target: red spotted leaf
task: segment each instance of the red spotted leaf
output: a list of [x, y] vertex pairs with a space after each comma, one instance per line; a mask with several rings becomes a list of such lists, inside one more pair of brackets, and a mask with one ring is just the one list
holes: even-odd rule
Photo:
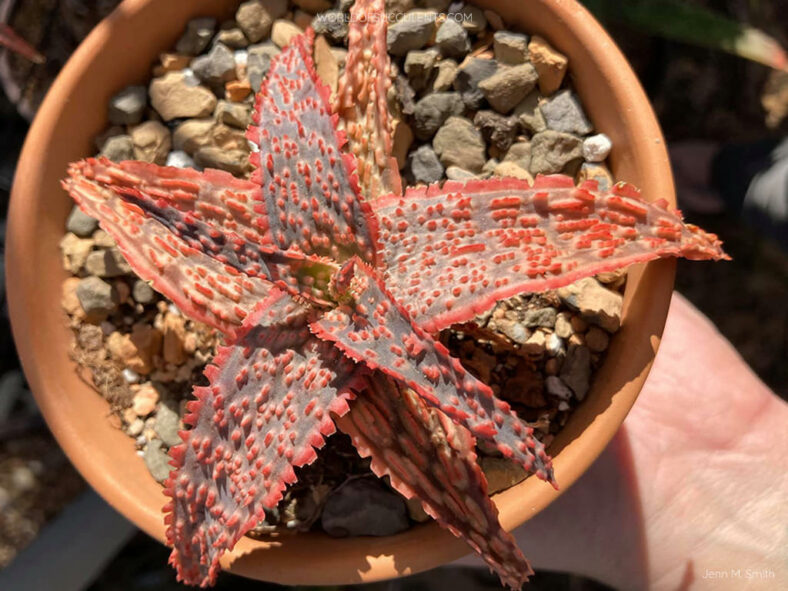
[[404, 197], [389, 196], [373, 204], [380, 223], [381, 256], [385, 282], [395, 299], [403, 305], [417, 323], [428, 332], [435, 332], [452, 324], [466, 321], [491, 308], [497, 301], [522, 293], [555, 289], [587, 276], [666, 256], [681, 256], [693, 259], [727, 259], [716, 236], [682, 221], [681, 215], [662, 204], [644, 202], [632, 186], [619, 184], [611, 192], [600, 192], [593, 180], [577, 188], [568, 176], [539, 177], [534, 185], [513, 179], [447, 183], [409, 190]]
[[314, 32], [310, 29], [308, 33], [295, 38], [285, 50], [274, 59], [268, 76], [257, 96], [253, 123], [246, 135], [260, 149], [249, 158], [256, 169], [251, 178], [258, 187], [255, 197], [256, 209], [267, 213], [272, 241], [283, 250], [295, 248], [306, 254], [324, 256], [340, 262], [352, 256], [358, 256], [371, 263], [375, 260], [376, 221], [368, 205], [360, 199], [353, 158], [341, 152], [345, 142], [344, 134], [337, 133], [337, 116], [332, 114], [330, 104], [330, 91], [320, 80], [315, 71], [312, 58]]
[[387, 18], [385, 0], [357, 0], [350, 11], [349, 48], [344, 72], [339, 81], [335, 110], [340, 116], [340, 125], [347, 133], [350, 152], [357, 158], [359, 179], [363, 196], [371, 201], [382, 195], [401, 194], [402, 188], [397, 161], [393, 156], [393, 139], [387, 97], [391, 86], [390, 67], [387, 43]]
[[512, 538], [499, 524], [497, 510], [487, 495], [487, 482], [476, 461], [475, 442], [470, 433], [439, 411], [429, 408], [421, 397], [387, 379], [370, 376], [363, 394], [351, 402], [351, 412], [337, 421], [337, 426], [350, 436], [361, 456], [371, 458], [371, 468], [379, 476], [388, 476], [393, 487], [407, 498], [419, 498], [425, 511], [456, 536], [463, 538], [500, 577], [502, 582], [513, 589], [519, 589], [533, 572]]
[[448, 350], [410, 320], [405, 310], [393, 300], [373, 271], [357, 260], [350, 260], [341, 271], [353, 268], [353, 278], [347, 282], [348, 288], [345, 298], [352, 297], [352, 301], [328, 311], [309, 325], [312, 332], [321, 339], [333, 343], [349, 357], [389, 376], [416, 392], [430, 405], [439, 409], [479, 438], [489, 441], [506, 457], [513, 459], [538, 476], [555, 484], [550, 460], [540, 442], [533, 437], [533, 429], [519, 419], [506, 402], [495, 397], [491, 389], [467, 372], [458, 360], [450, 356]]
[[195, 388], [196, 401], [190, 402], [185, 420], [192, 428], [181, 433], [184, 443], [171, 450], [173, 470], [165, 485], [165, 493], [172, 499], [166, 508], [167, 541], [173, 548], [170, 561], [177, 569], [180, 579], [190, 584], [208, 585], [215, 581], [220, 556], [264, 518], [264, 510], [272, 508], [281, 500], [284, 488], [296, 480], [293, 468], [311, 463], [316, 457], [315, 449], [323, 447], [324, 437], [336, 431], [330, 412], [340, 416], [346, 413], [356, 383], [363, 385], [358, 367], [330, 345], [313, 338], [306, 323], [307, 310], [292, 302], [285, 294], [275, 291], [246, 318], [239, 341], [221, 348], [213, 362], [206, 370], [209, 386]]

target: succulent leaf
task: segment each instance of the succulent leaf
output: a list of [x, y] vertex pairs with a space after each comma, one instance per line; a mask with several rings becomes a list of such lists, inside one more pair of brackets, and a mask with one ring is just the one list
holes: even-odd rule
[[364, 198], [371, 201], [382, 195], [401, 194], [402, 186], [398, 165], [393, 153], [393, 139], [387, 97], [391, 87], [390, 66], [387, 43], [387, 18], [385, 0], [357, 0], [350, 11], [349, 48], [344, 72], [339, 81], [335, 110], [340, 116], [341, 129], [347, 130], [349, 152], [357, 158], [359, 181]]
[[297, 479], [292, 468], [312, 463], [325, 438], [336, 430], [331, 413], [340, 416], [347, 412], [355, 384], [363, 385], [359, 368], [331, 346], [316, 339], [309, 332], [306, 321], [309, 311], [276, 289], [246, 318], [239, 339], [231, 345], [222, 347], [205, 373], [210, 385], [194, 389], [196, 400], [190, 402], [185, 422], [193, 428], [181, 433], [184, 443], [171, 449], [173, 470], [165, 485], [165, 494], [172, 499], [165, 508], [168, 542], [173, 548], [170, 561], [177, 569], [180, 579], [190, 584], [208, 585], [215, 581], [220, 556], [264, 518], [264, 510], [272, 508], [278, 503], [286, 486]]
[[467, 372], [458, 360], [452, 357], [444, 346], [410, 321], [406, 311], [393, 299], [373, 271], [357, 259], [347, 262], [343, 270], [354, 265], [354, 278], [350, 282], [353, 300], [328, 311], [310, 323], [310, 329], [317, 337], [332, 343], [349, 357], [389, 376], [417, 393], [431, 406], [444, 412], [454, 421], [470, 430], [473, 435], [488, 441], [505, 456], [518, 462], [527, 470], [555, 485], [551, 462], [541, 443], [533, 437], [533, 429], [519, 419], [506, 402], [495, 397], [491, 389]]
[[376, 224], [370, 208], [359, 196], [354, 159], [342, 151], [346, 142], [344, 134], [337, 132], [337, 116], [332, 114], [329, 89], [320, 80], [314, 68], [312, 56], [314, 33], [311, 29], [307, 33], [294, 39], [282, 53], [274, 59], [268, 76], [257, 96], [252, 125], [247, 132], [247, 138], [260, 148], [249, 159], [256, 168], [251, 180], [259, 187], [255, 196], [256, 207], [266, 211], [273, 242], [282, 250], [297, 249], [306, 254], [324, 256], [340, 262], [356, 255], [371, 263], [375, 262]]
[[465, 322], [491, 308], [498, 301], [525, 292], [537, 292], [561, 287], [584, 277], [667, 256], [681, 256], [693, 259], [727, 259], [716, 236], [682, 221], [681, 214], [661, 203], [646, 203], [632, 185], [618, 184], [610, 192], [600, 192], [593, 180], [576, 187], [572, 179], [564, 176], [538, 177], [533, 186], [526, 181], [507, 179], [448, 183], [407, 190], [405, 197], [390, 196], [373, 203], [380, 225], [381, 260], [385, 269], [384, 280], [393, 296], [423, 329], [432, 333], [456, 323]]
[[371, 458], [371, 468], [379, 477], [388, 476], [393, 487], [405, 497], [420, 499], [425, 511], [456, 536], [464, 539], [499, 575], [503, 583], [518, 590], [533, 572], [511, 536], [500, 525], [496, 508], [488, 496], [486, 479], [476, 462], [475, 442], [470, 433], [438, 410], [430, 409], [421, 397], [388, 379], [369, 376], [363, 395], [351, 402], [351, 412], [336, 421], [339, 429], [350, 436], [361, 456]]

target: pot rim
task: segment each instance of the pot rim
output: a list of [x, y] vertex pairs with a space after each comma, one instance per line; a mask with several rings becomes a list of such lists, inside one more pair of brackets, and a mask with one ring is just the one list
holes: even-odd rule
[[[55, 181], [64, 174], [67, 162], [85, 154], [90, 140], [102, 122], [101, 114], [86, 114], [89, 124], [80, 126], [74, 104], [88, 97], [99, 106], [126, 84], [145, 79], [150, 62], [132, 64], [127, 76], [109, 58], [124, 55], [122, 44], [150, 38], [155, 41], [153, 49], [170, 47], [183, 27], [167, 27], [174, 18], [182, 26], [190, 16], [225, 13], [237, 0], [170, 0], [165, 3], [152, 0], [126, 0], [93, 30], [61, 71], [32, 124], [19, 161], [9, 211], [6, 261], [9, 308], [18, 352], [35, 398], [52, 432], [76, 468], [112, 506], [152, 536], [164, 542], [164, 528], [160, 508], [167, 501], [140, 461], [119, 465], [114, 456], [131, 459], [132, 440], [105, 420], [108, 405], [86, 384], [77, 381], [72, 361], [57, 359], [57, 351], [64, 353], [72, 333], [62, 320], [59, 291], [64, 275], [52, 265], [60, 265], [56, 245], [63, 233], [67, 196], [62, 192], [55, 198]], [[637, 181], [647, 199], [665, 198], [675, 207], [675, 195], [665, 144], [649, 102], [623, 55], [593, 17], [576, 0], [537, 0], [515, 5], [504, 0], [486, 0], [473, 3], [495, 9], [515, 28], [542, 34], [569, 58], [573, 82], [597, 128], [613, 138], [612, 168], [619, 179]], [[665, 260], [631, 268], [625, 295], [624, 320], [588, 396], [550, 447], [561, 491], [533, 478], [494, 496], [503, 525], [509, 531], [542, 510], [580, 477], [614, 436], [640, 391], [656, 355], [672, 293], [675, 261]], [[410, 574], [438, 566], [470, 552], [469, 547], [432, 522], [391, 537], [334, 539], [322, 534], [281, 535], [265, 543], [244, 537], [222, 560], [222, 567], [238, 574], [286, 584], [341, 584], [373, 581]], [[91, 77], [113, 82], [91, 84]], [[48, 282], [56, 290], [40, 290]], [[105, 425], [87, 423], [88, 416]], [[143, 22], [149, 29], [134, 29]]]

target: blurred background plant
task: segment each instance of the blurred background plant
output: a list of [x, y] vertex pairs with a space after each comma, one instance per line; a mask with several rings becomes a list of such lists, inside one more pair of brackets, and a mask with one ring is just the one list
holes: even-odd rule
[[[680, 263], [676, 288], [709, 316], [758, 374], [776, 392], [788, 400], [788, 241], [783, 230], [767, 226], [775, 217], [769, 207], [788, 204], [788, 147], [778, 148], [788, 135], [788, 74], [784, 47], [788, 47], [788, 0], [580, 0], [603, 22], [640, 77], [663, 127], [673, 161], [680, 203], [690, 220], [720, 234], [735, 261], [713, 266]], [[86, 488], [49, 434], [26, 386], [14, 352], [4, 292], [3, 266], [0, 260], [0, 559], [0, 570], [39, 535], [40, 531]], [[16, 161], [31, 118], [58, 71], [88, 31], [117, 5], [120, 0], [0, 0], [0, 45], [11, 43], [22, 55], [0, 50], [0, 250], [4, 250], [6, 209]], [[167, 549], [139, 533], [95, 579], [90, 591], [181, 590], [165, 563]], [[372, 589], [498, 589], [497, 583], [485, 574], [442, 571], [436, 584], [429, 574]], [[597, 590], [605, 587], [578, 578], [539, 573], [530, 589]], [[222, 575], [219, 589], [280, 589]], [[16, 44], [5, 25], [30, 46]], [[763, 195], [774, 200], [764, 206]]]

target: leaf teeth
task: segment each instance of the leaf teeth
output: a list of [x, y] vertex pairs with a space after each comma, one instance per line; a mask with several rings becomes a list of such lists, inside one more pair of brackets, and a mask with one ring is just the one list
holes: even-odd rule
[[360, 184], [364, 197], [371, 201], [383, 195], [402, 193], [402, 185], [397, 162], [391, 155], [393, 151], [393, 140], [387, 98], [391, 86], [390, 67], [387, 43], [387, 18], [385, 0], [357, 0], [350, 11], [349, 48], [345, 70], [339, 81], [335, 110], [340, 116], [343, 128], [347, 133], [350, 152], [358, 158]]
[[355, 301], [326, 312], [322, 317], [310, 323], [310, 330], [319, 338], [331, 342], [349, 357], [375, 370], [379, 370], [417, 393], [431, 406], [439, 409], [476, 436], [491, 442], [504, 456], [514, 460], [539, 477], [555, 484], [551, 463], [541, 443], [533, 438], [533, 430], [518, 418], [507, 403], [496, 398], [490, 388], [466, 372], [458, 360], [450, 356], [447, 349], [410, 321], [407, 314], [390, 296], [372, 270], [356, 260], [350, 260], [345, 267], [354, 266]]
[[336, 118], [331, 112], [328, 88], [317, 78], [312, 59], [314, 33], [310, 30], [307, 34], [297, 37], [273, 62], [269, 75], [257, 97], [253, 126], [247, 132], [248, 139], [260, 147], [260, 153], [252, 156], [251, 163], [257, 168], [251, 178], [259, 186], [255, 198], [268, 213], [271, 237], [275, 245], [284, 250], [295, 249], [306, 254], [327, 257], [341, 262], [356, 255], [371, 263], [376, 259], [376, 221], [368, 205], [360, 199], [353, 158], [341, 153], [345, 138], [336, 131]]
[[533, 572], [512, 538], [499, 524], [497, 510], [487, 495], [486, 480], [476, 461], [473, 438], [467, 430], [455, 424], [442, 412], [430, 409], [418, 395], [402, 388], [383, 376], [370, 376], [363, 394], [351, 403], [351, 412], [337, 421], [339, 428], [349, 435], [361, 455], [370, 458], [373, 471], [380, 477], [389, 476], [392, 486], [405, 497], [420, 499], [427, 513], [455, 535], [464, 539], [499, 575], [503, 583], [518, 590]]
[[179, 578], [190, 584], [209, 585], [215, 581], [219, 558], [264, 517], [264, 510], [277, 504], [285, 487], [296, 479], [293, 468], [310, 463], [316, 458], [315, 448], [323, 447], [324, 437], [335, 429], [330, 412], [340, 417], [348, 411], [348, 404], [360, 375], [357, 366], [332, 347], [311, 336], [306, 324], [307, 309], [295, 303], [281, 292], [275, 291], [248, 317], [238, 341], [219, 350], [212, 370], [206, 371], [210, 383], [207, 387], [195, 388], [196, 401], [192, 402], [185, 420], [193, 429], [182, 433], [185, 442], [171, 450], [173, 470], [165, 485], [165, 493], [172, 499], [166, 508], [167, 541], [173, 548], [170, 561], [178, 570]]
[[389, 196], [373, 204], [380, 223], [381, 258], [385, 269], [385, 280], [396, 300], [401, 303], [420, 326], [431, 333], [456, 323], [466, 321], [492, 307], [496, 301], [522, 293], [554, 289], [591, 275], [666, 256], [682, 256], [693, 259], [727, 259], [718, 238], [683, 222], [679, 212], [670, 211], [661, 203], [644, 202], [632, 185], [620, 184], [607, 193], [598, 192], [596, 183], [585, 183], [576, 188], [571, 178], [559, 175], [538, 178], [533, 186], [524, 181], [501, 179], [463, 183], [454, 182], [409, 190], [405, 197]]

